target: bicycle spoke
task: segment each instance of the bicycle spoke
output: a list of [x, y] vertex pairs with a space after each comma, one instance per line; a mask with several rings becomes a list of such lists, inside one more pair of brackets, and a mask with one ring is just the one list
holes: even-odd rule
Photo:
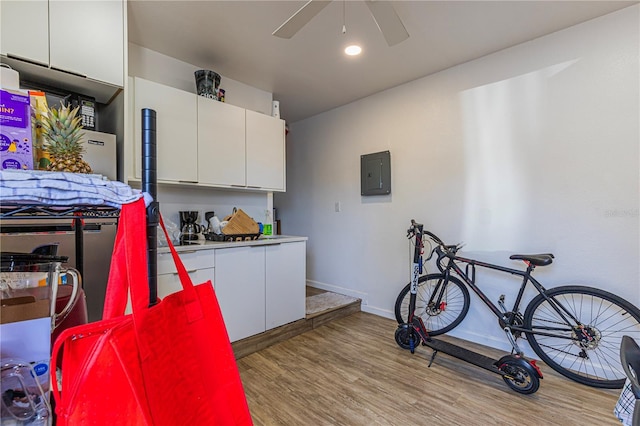
[[[527, 334], [527, 339], [535, 351], [547, 364], [568, 377], [594, 386], [615, 387], [623, 382], [626, 376], [620, 362], [619, 348], [623, 335], [629, 335], [635, 339], [640, 339], [640, 314], [636, 308], [616, 296], [597, 289], [576, 286], [548, 290], [546, 294], [552, 298], [551, 302], [540, 296], [532, 301], [525, 314], [525, 323], [533, 331]], [[568, 324], [554, 308], [552, 303], [564, 312], [579, 320], [577, 324]], [[567, 326], [565, 330], [560, 330], [561, 325]]]
[[[466, 314], [469, 306], [469, 293], [459, 280], [453, 279], [445, 283], [443, 276], [438, 273], [420, 277], [417, 290], [414, 314], [421, 318], [427, 330], [434, 335], [444, 333], [452, 329], [460, 323]], [[396, 317], [400, 323], [406, 322], [409, 316], [410, 287], [406, 286], [400, 294], [396, 303]]]

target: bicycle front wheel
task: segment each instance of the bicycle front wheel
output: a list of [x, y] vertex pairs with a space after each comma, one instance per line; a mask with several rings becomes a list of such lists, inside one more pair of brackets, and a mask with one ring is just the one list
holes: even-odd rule
[[527, 306], [524, 316], [524, 327], [532, 331], [525, 333], [530, 346], [543, 361], [557, 372], [575, 381], [589, 386], [614, 389], [623, 387], [626, 375], [620, 361], [620, 348], [622, 337], [627, 335], [640, 342], [640, 309], [616, 295], [599, 289], [581, 286], [567, 286], [550, 289], [545, 292], [546, 298], [541, 294], [535, 297]]
[[[443, 274], [430, 274], [419, 277], [416, 298], [415, 314], [421, 317], [429, 335], [438, 335], [448, 332], [460, 324], [468, 312], [470, 301], [469, 293], [465, 285], [455, 277], [450, 277], [445, 284], [445, 278]], [[398, 324], [406, 323], [408, 319], [411, 282], [402, 289], [398, 296], [395, 305], [395, 314]]]

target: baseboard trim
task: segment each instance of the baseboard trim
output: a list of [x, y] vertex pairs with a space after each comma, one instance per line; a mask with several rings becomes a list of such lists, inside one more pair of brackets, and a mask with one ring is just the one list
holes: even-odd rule
[[317, 281], [311, 280], [307, 280], [305, 285], [327, 291], [341, 294], [356, 298], [361, 300], [363, 306], [368, 304], [368, 293], [359, 292], [351, 289], [345, 288], [338, 286], [324, 283]]

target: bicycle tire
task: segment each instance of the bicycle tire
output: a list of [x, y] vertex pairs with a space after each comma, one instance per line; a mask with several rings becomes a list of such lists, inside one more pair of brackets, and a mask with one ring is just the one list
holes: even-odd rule
[[[443, 274], [430, 274], [419, 277], [415, 314], [420, 316], [429, 334], [434, 336], [450, 331], [462, 322], [468, 311], [470, 303], [470, 298], [468, 290], [464, 284], [456, 277], [448, 277], [445, 309], [436, 309], [427, 305], [436, 284], [445, 278]], [[400, 324], [407, 323], [410, 292], [410, 282], [402, 290], [397, 297], [394, 311], [397, 322]]]
[[[583, 286], [564, 286], [546, 290], [545, 295], [556, 303], [560, 303], [566, 309], [583, 325], [583, 329], [569, 327], [553, 308], [545, 297], [540, 293], [527, 306], [524, 316], [524, 327], [533, 331], [525, 333], [528, 342], [537, 355], [549, 366], [562, 375], [577, 382], [594, 387], [613, 389], [622, 388], [627, 377], [620, 361], [620, 346], [623, 335], [628, 335], [640, 342], [640, 310], [632, 304], [618, 296], [600, 289]], [[563, 326], [566, 330], [555, 330], [559, 337], [553, 337], [536, 334], [536, 330], [543, 333], [545, 327], [559, 328]]]

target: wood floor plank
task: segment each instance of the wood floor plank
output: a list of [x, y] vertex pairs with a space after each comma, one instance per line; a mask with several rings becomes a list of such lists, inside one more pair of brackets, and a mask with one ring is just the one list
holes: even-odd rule
[[[426, 367], [432, 350], [421, 346], [413, 355], [397, 346], [394, 340], [395, 321], [360, 312], [334, 321], [239, 359], [238, 365], [255, 425], [354, 425], [397, 425], [404, 424], [427, 425], [581, 425], [620, 425], [612, 412], [620, 391], [597, 389], [581, 385], [564, 378], [540, 362], [544, 376], [539, 391], [533, 395], [521, 395], [509, 389], [501, 377], [440, 353], [431, 368]], [[486, 355], [498, 357], [504, 354], [491, 348], [468, 344]]]

